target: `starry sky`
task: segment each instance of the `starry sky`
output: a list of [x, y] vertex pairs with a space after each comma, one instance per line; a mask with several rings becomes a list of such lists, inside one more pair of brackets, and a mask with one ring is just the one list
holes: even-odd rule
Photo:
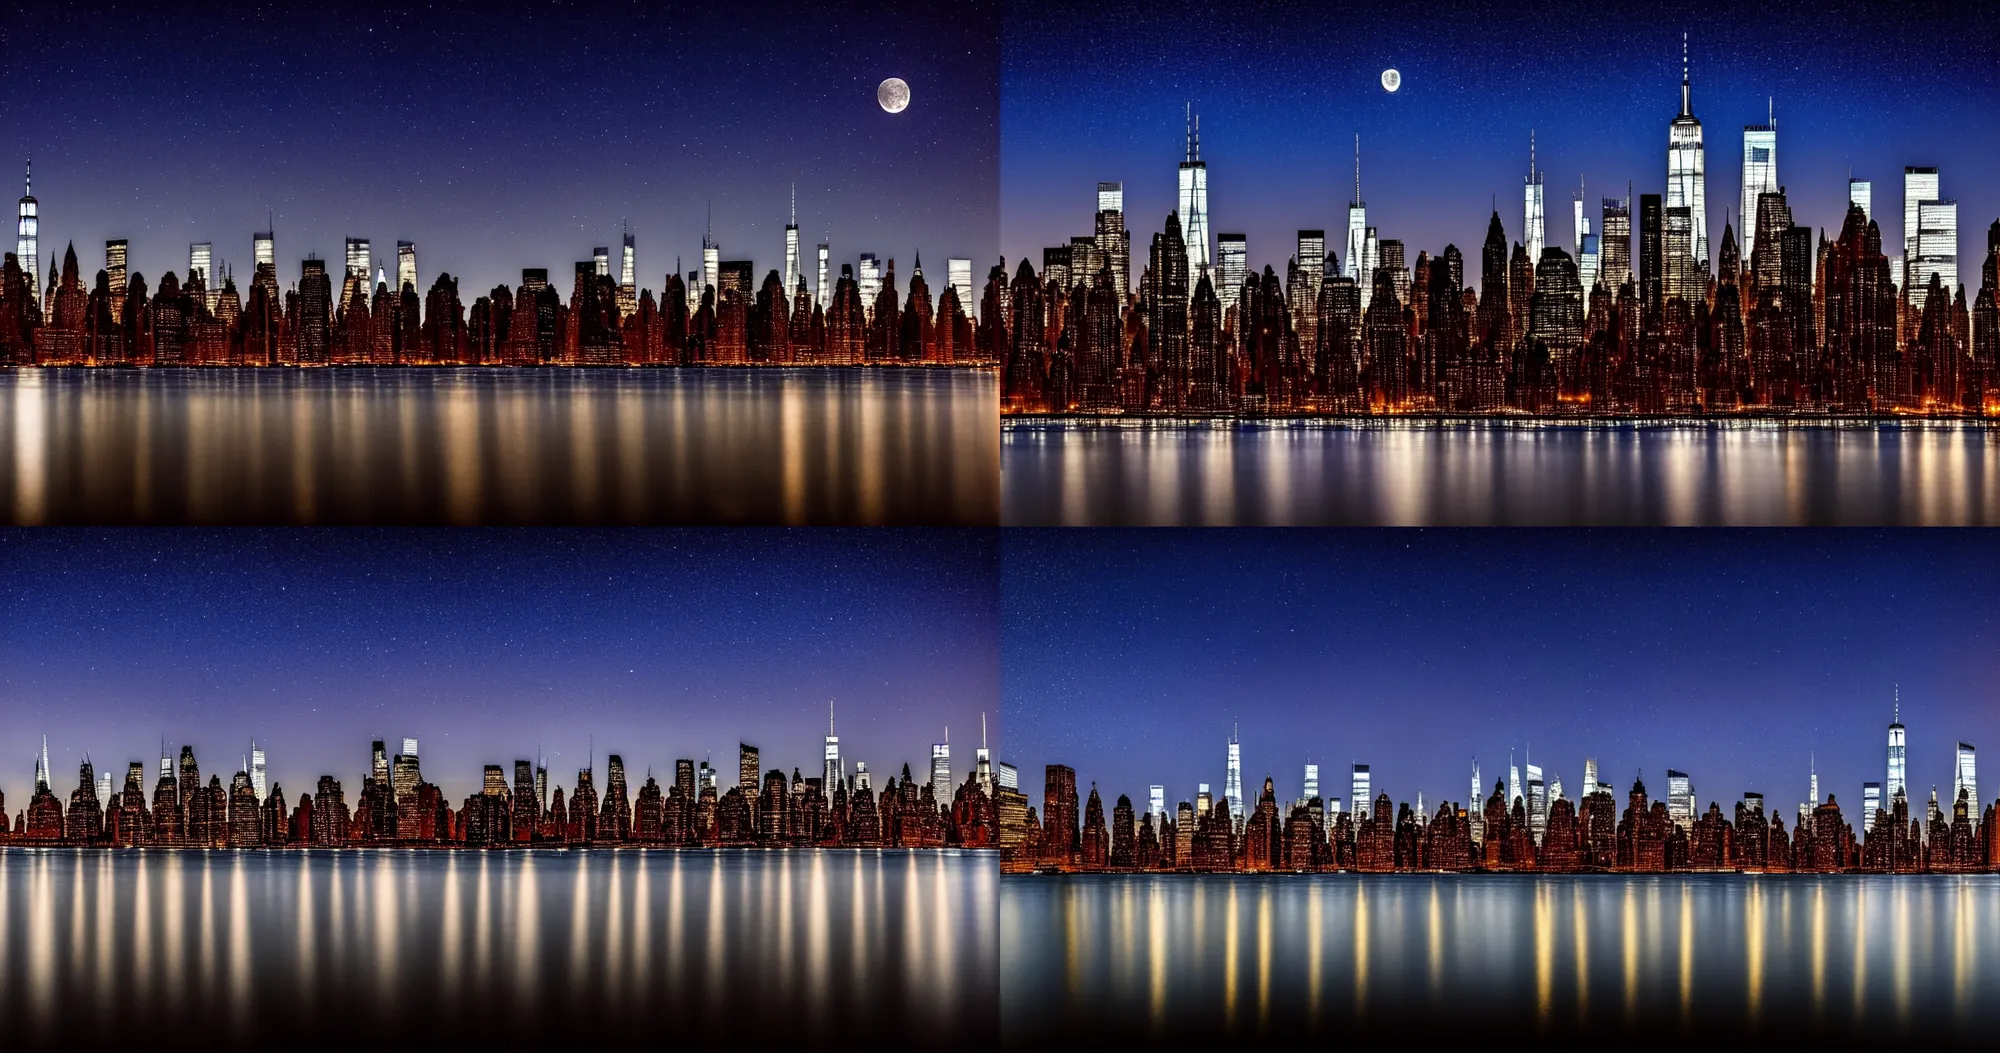
[[[1581, 180], [1594, 227], [1601, 197], [1632, 194], [1636, 237], [1639, 194], [1664, 192], [1668, 123], [1678, 111], [1682, 31], [1689, 33], [1693, 111], [1704, 125], [1711, 254], [1719, 250], [1725, 218], [1740, 228], [1741, 127], [1777, 115], [1779, 175], [1798, 223], [1839, 232], [1850, 173], [1874, 182], [1875, 211], [1890, 255], [1901, 254], [1903, 166], [1937, 165], [1944, 195], [1959, 200], [1960, 278], [1976, 291], [1987, 226], [2000, 214], [2000, 137], [1992, 133], [2000, 96], [2000, 8], [1957, 0], [1698, 3], [1691, 0], [1603, 3], [1324, 3], [1278, 0], [1238, 6], [1168, 0], [1101, 0], [1084, 11], [1053, 0], [1018, 0], [1008, 8], [1002, 75], [1003, 252], [1042, 265], [1041, 249], [1091, 232], [1097, 180], [1124, 180], [1136, 282], [1150, 238], [1176, 206], [1176, 169], [1185, 152], [1184, 103], [1199, 111], [1213, 231], [1246, 233], [1250, 263], [1284, 274], [1299, 228], [1324, 228], [1344, 263], [1346, 208], [1354, 193], [1354, 135], [1360, 135], [1362, 196], [1383, 239], [1403, 239], [1408, 261], [1456, 242], [1476, 286], [1479, 254], [1495, 199], [1510, 240], [1520, 241], [1531, 132], [1545, 181], [1547, 243], [1573, 251], [1572, 197]], [[1379, 76], [1393, 66], [1403, 77], [1398, 93], [1385, 92]]]
[[[189, 242], [210, 241], [247, 288], [253, 236], [274, 213], [280, 283], [293, 284], [308, 253], [340, 261], [346, 236], [367, 237], [393, 277], [395, 241], [415, 241], [422, 285], [450, 271], [466, 304], [501, 281], [518, 285], [521, 267], [546, 267], [566, 297], [574, 263], [610, 246], [615, 270], [622, 223], [636, 234], [639, 285], [658, 291], [679, 255], [682, 273], [698, 267], [708, 206], [723, 259], [753, 259], [758, 277], [782, 267], [789, 187], [794, 183], [808, 274], [816, 242], [831, 244], [835, 268], [867, 251], [896, 260], [899, 289], [906, 289], [912, 254], [923, 249], [935, 291], [949, 255], [985, 260], [997, 253], [997, 1], [658, 5], [634, 0], [346, 5], [245, 2], [224, 5], [28, 4], [0, 9], [0, 96], [16, 102], [0, 113], [10, 179], [32, 155], [44, 258], [74, 241], [87, 282], [102, 265], [105, 239], [128, 238], [132, 265], [154, 288], [165, 269], [185, 277]], [[912, 104], [894, 116], [877, 106], [876, 85], [894, 75], [910, 83]]]
[[1003, 707], [1011, 726], [1007, 752], [1038, 808], [1046, 763], [1069, 763], [1084, 795], [1095, 781], [1108, 807], [1123, 792], [1143, 811], [1149, 784], [1166, 785], [1170, 808], [1206, 782], [1222, 797], [1232, 720], [1240, 725], [1246, 799], [1273, 775], [1280, 802], [1300, 797], [1303, 763], [1320, 762], [1322, 794], [1347, 798], [1351, 763], [1370, 763], [1375, 787], [1398, 801], [1466, 801], [1475, 756], [1488, 794], [1509, 758], [1537, 760], [1574, 800], [1589, 755], [1621, 796], [1636, 775], [1662, 797], [1669, 766], [1690, 773], [1699, 803], [1732, 807], [1744, 791], [1760, 791], [1789, 818], [1807, 795], [1809, 765], [1847, 810], [1858, 810], [1862, 782], [1883, 780], [1892, 695], [1900, 689], [1914, 801], [1950, 795], [1954, 743], [2000, 743], [2000, 710], [1992, 696], [2000, 663], [2000, 577], [1990, 535], [1950, 531], [1480, 531], [1008, 531], [1003, 546]]
[[571, 786], [594, 741], [600, 773], [607, 753], [620, 752], [636, 790], [649, 766], [666, 783], [676, 758], [711, 759], [723, 789], [735, 784], [738, 741], [759, 745], [766, 768], [818, 773], [829, 699], [835, 701], [844, 757], [868, 762], [880, 785], [906, 763], [922, 778], [932, 744], [951, 732], [955, 774], [969, 770], [983, 712], [998, 745], [997, 542], [992, 531], [682, 530], [588, 532], [518, 530], [78, 531], [46, 529], [0, 533], [0, 785], [12, 813], [31, 795], [34, 753], [46, 733], [58, 792], [68, 794], [85, 751], [121, 785], [127, 761], [146, 761], [150, 794], [162, 735], [173, 752], [191, 743], [204, 770], [229, 780], [254, 737], [267, 751], [270, 777], [294, 797], [332, 773], [353, 793], [367, 769], [370, 740], [418, 737], [425, 775], [455, 802], [478, 788], [482, 765], [544, 754], [553, 785]]

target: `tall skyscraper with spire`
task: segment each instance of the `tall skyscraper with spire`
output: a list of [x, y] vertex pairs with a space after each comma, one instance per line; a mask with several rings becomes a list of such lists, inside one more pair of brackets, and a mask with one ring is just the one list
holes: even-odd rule
[[1347, 242], [1342, 274], [1358, 283], [1363, 307], [1368, 303], [1373, 278], [1362, 270], [1366, 254], [1367, 220], [1366, 208], [1361, 191], [1359, 135], [1355, 140], [1354, 193], [1348, 209]]
[[952, 786], [950, 771], [950, 755], [949, 732], [947, 726], [943, 742], [933, 744], [931, 756], [930, 779], [934, 795], [941, 801], [951, 800]]
[[1741, 247], [1741, 259], [1752, 260], [1755, 246], [1759, 194], [1779, 192], [1777, 169], [1777, 147], [1774, 112], [1767, 99], [1767, 122], [1762, 125], [1745, 126], [1743, 133], [1743, 150], [1739, 240]]
[[1900, 692], [1898, 687], [1895, 691], [1892, 714], [1892, 722], [1888, 729], [1887, 752], [1887, 772], [1884, 786], [1885, 806], [1892, 806], [1899, 793], [1907, 795], [1906, 774], [1906, 748], [1905, 727], [1900, 720]]
[[829, 700], [829, 727], [824, 742], [824, 764], [822, 782], [823, 791], [830, 799], [844, 775], [838, 739], [835, 728], [834, 701]]
[[400, 240], [396, 243], [397, 263], [397, 283], [393, 291], [399, 293], [406, 284], [421, 295], [423, 290], [419, 282], [416, 257], [416, 248], [412, 241]]
[[41, 293], [41, 276], [38, 252], [38, 231], [39, 219], [38, 202], [32, 193], [32, 162], [29, 158], [24, 173], [24, 194], [18, 201], [17, 260], [25, 275], [30, 293], [38, 298]]
[[35, 784], [37, 792], [50, 787], [50, 766], [46, 735], [42, 735], [41, 748], [36, 764]]
[[1227, 745], [1227, 763], [1225, 787], [1225, 802], [1232, 819], [1240, 820], [1243, 816], [1240, 743], [1234, 725]]
[[1187, 107], [1187, 136], [1186, 155], [1178, 170], [1178, 207], [1186, 246], [1190, 295], [1196, 282], [1212, 265], [1209, 232], [1208, 190], [1206, 166], [1199, 153], [1199, 117], [1192, 114], [1191, 103]]
[[1665, 209], [1687, 207], [1690, 214], [1690, 250], [1694, 270], [1706, 272], [1708, 257], [1705, 196], [1705, 160], [1701, 124], [1692, 114], [1687, 55], [1687, 37], [1683, 36], [1683, 75], [1680, 110], [1670, 124]]
[[1546, 242], [1546, 225], [1543, 175], [1536, 167], [1534, 132], [1531, 128], [1530, 153], [1530, 165], [1525, 184], [1523, 241], [1530, 261], [1539, 261]]
[[990, 751], [987, 740], [986, 716], [982, 711], [981, 718], [981, 744], [975, 755], [975, 774], [982, 791], [990, 797], [995, 791]]
[[714, 240], [712, 232], [712, 202], [708, 209], [704, 235], [702, 245], [702, 276], [703, 290], [694, 290], [697, 303], [704, 289], [713, 289], [720, 293], [719, 280], [720, 267], [719, 246]]
[[[795, 291], [801, 276], [801, 266], [799, 228], [796, 219], [796, 191], [794, 183], [791, 188], [789, 218], [785, 231], [785, 263], [783, 292], [789, 296]], [[829, 782], [827, 792], [831, 794], [831, 786]]]

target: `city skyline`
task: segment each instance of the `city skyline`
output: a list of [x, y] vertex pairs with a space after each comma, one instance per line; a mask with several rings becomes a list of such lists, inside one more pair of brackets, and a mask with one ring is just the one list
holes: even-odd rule
[[[732, 772], [738, 743], [752, 743], [811, 777], [820, 774], [829, 699], [837, 706], [842, 757], [868, 761], [879, 786], [906, 763], [923, 779], [932, 745], [952, 733], [955, 773], [970, 772], [983, 713], [995, 748], [999, 739], [993, 594], [997, 540], [973, 530], [890, 536], [832, 531], [377, 531], [346, 528], [326, 531], [10, 532], [0, 536], [5, 707], [0, 707], [0, 793], [23, 803], [32, 789], [29, 756], [47, 735], [58, 786], [75, 772], [86, 748], [101, 766], [156, 760], [161, 741], [196, 744], [209, 765], [232, 772], [253, 738], [267, 754], [270, 780], [298, 794], [324, 773], [348, 773], [368, 740], [413, 737], [450, 801], [475, 791], [482, 766], [541, 753], [555, 780], [567, 785], [595, 742], [599, 766], [612, 751], [661, 773], [679, 756]], [[908, 633], [909, 612], [921, 612], [927, 629], [887, 654], [869, 641]]]
[[[1349, 798], [1349, 764], [1367, 764], [1372, 787], [1399, 800], [1464, 801], [1475, 757], [1487, 786], [1514, 766], [1535, 761], [1575, 799], [1588, 757], [1620, 790], [1639, 774], [1663, 797], [1669, 768], [1690, 773], [1701, 808], [1756, 790], [1789, 816], [1810, 791], [1811, 774], [1854, 815], [1866, 782], [1886, 782], [1886, 725], [1898, 716], [1907, 724], [1911, 808], [1920, 808], [1932, 783], [1950, 796], [1957, 743], [1993, 742], [1997, 724], [1982, 685], [1991, 681], [1995, 609], [1982, 597], [1999, 580], [1968, 541], [1913, 532], [1823, 536], [1824, 532], [1703, 531], [1701, 536], [1499, 530], [1462, 532], [1326, 532], [1313, 543], [1285, 534], [1067, 536], [1043, 531], [1008, 537], [1004, 556], [1007, 752], [1026, 772], [1048, 763], [1074, 764], [1080, 784], [1145, 801], [1150, 785], [1164, 785], [1169, 808], [1206, 783], [1223, 800], [1231, 735], [1240, 740], [1245, 794], [1272, 776], [1288, 801], [1299, 796], [1305, 763], [1318, 763], [1322, 796]], [[1886, 606], [1907, 614], [1894, 620], [1874, 616]]]
[[[45, 105], [0, 121], [0, 138], [15, 145], [10, 169], [33, 157], [45, 255], [72, 241], [91, 257], [107, 239], [129, 239], [132, 269], [156, 283], [166, 270], [185, 276], [189, 244], [207, 241], [245, 284], [254, 268], [250, 232], [276, 229], [280, 263], [314, 252], [335, 261], [346, 237], [370, 237], [384, 257], [397, 239], [413, 241], [427, 258], [425, 277], [448, 269], [469, 291], [515, 280], [522, 265], [564, 273], [571, 262], [634, 232], [643, 284], [657, 287], [660, 273], [697, 270], [710, 235], [728, 257], [782, 268], [787, 224], [795, 213], [806, 253], [827, 242], [838, 262], [869, 253], [907, 265], [916, 251], [981, 260], [997, 254], [997, 4], [947, 12], [905, 4], [842, 13], [807, 4], [783, 5], [752, 26], [722, 11], [455, 3], [355, 20], [330, 9], [251, 5], [218, 23], [117, 2], [20, 13], [0, 87]], [[892, 115], [876, 104], [875, 85], [893, 75], [911, 84], [910, 107]], [[269, 55], [270, 40], [312, 36], [314, 58]], [[90, 35], [70, 31], [77, 17], [97, 27]]]
[[[1833, 235], [1847, 202], [1849, 177], [1872, 181], [1878, 206], [1900, 200], [1900, 172], [1912, 164], [1961, 173], [1953, 192], [1964, 217], [2000, 215], [2000, 188], [1976, 176], [1995, 161], [1983, 139], [1963, 135], [2000, 94], [1974, 40], [1992, 38], [1992, 12], [1934, 2], [1890, 20], [1862, 2], [1814, 6], [1748, 5], [1677, 16], [1637, 5], [1622, 13], [1573, 4], [1542, 12], [1550, 23], [1576, 22], [1579, 32], [1552, 37], [1511, 13], [1484, 7], [1426, 21], [1385, 4], [1332, 12], [1303, 4], [1271, 4], [1258, 19], [1208, 21], [1196, 4], [1097, 4], [1066, 21], [1025, 3], [1010, 6], [1003, 69], [1003, 249], [1008, 259], [1031, 258], [1079, 233], [1092, 180], [1122, 180], [1128, 213], [1149, 226], [1180, 204], [1172, 165], [1182, 159], [1186, 107], [1200, 114], [1210, 230], [1245, 234], [1253, 273], [1267, 264], [1282, 273], [1301, 229], [1328, 230], [1344, 264], [1357, 139], [1367, 223], [1415, 250], [1460, 245], [1497, 209], [1512, 240], [1525, 242], [1522, 186], [1543, 187], [1546, 243], [1575, 251], [1570, 200], [1580, 190], [1594, 219], [1599, 198], [1676, 193], [1668, 179], [1669, 126], [1681, 105], [1684, 33], [1692, 115], [1706, 151], [1706, 259], [1714, 260], [1725, 218], [1741, 230], [1743, 131], [1776, 123], [1781, 144], [1776, 173], [1802, 222]], [[1117, 42], [1088, 50], [1065, 46], [1057, 32]], [[1883, 217], [1885, 238], [1900, 245], [1901, 208]], [[1394, 93], [1378, 83], [1385, 66], [1402, 74]], [[1963, 257], [1977, 226], [1966, 217], [1959, 232]], [[1082, 88], [1092, 106], [1056, 105]], [[1209, 33], [1181, 32], [1191, 19], [1209, 24]]]

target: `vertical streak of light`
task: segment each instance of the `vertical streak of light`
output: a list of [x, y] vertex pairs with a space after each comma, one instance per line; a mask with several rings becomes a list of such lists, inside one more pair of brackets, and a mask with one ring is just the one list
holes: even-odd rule
[[1638, 1004], [1639, 940], [1636, 888], [1629, 880], [1625, 885], [1621, 916], [1621, 941], [1623, 952], [1625, 1009], [1628, 1025], [1636, 1024]]
[[1429, 991], [1431, 1001], [1434, 1005], [1441, 1004], [1444, 998], [1443, 937], [1443, 927], [1439, 894], [1439, 882], [1435, 880], [1430, 883], [1427, 918], [1427, 952]]
[[589, 958], [590, 875], [590, 856], [588, 850], [577, 850], [568, 854], [573, 859], [572, 910], [570, 924], [571, 941], [568, 985], [575, 1001], [580, 1003], [591, 986], [590, 980], [591, 964]]
[[540, 898], [536, 853], [528, 852], [523, 856], [518, 873], [520, 885], [516, 898], [517, 907], [514, 922], [513, 973], [515, 992], [514, 1004], [517, 1016], [525, 1020], [533, 1020], [537, 1003], [540, 956], [539, 938], [540, 918]]
[[1533, 895], [1533, 929], [1537, 1032], [1547, 1034], [1553, 1007], [1554, 923], [1550, 888], [1545, 882], [1537, 880]]
[[1155, 878], [1148, 886], [1146, 907], [1148, 920], [1147, 954], [1148, 958], [1151, 1026], [1156, 1035], [1164, 1033], [1166, 1002], [1166, 942], [1167, 938], [1166, 909], [1162, 887]]
[[630, 965], [632, 996], [633, 1004], [645, 1004], [650, 995], [651, 970], [653, 955], [653, 924], [651, 908], [651, 877], [658, 858], [650, 849], [643, 849], [637, 854], [632, 932], [633, 936]]
[[1825, 890], [1823, 884], [1816, 882], [1813, 889], [1810, 929], [1810, 951], [1811, 1019], [1816, 1026], [1822, 1022], [1825, 1009], [1826, 957], [1827, 952], [1826, 934]]
[[1584, 900], [1583, 886], [1582, 882], [1571, 882], [1573, 940], [1575, 960], [1577, 1024], [1580, 1030], [1587, 1024], [1589, 1014], [1589, 959], [1588, 916]]
[[317, 958], [315, 944], [314, 903], [312, 888], [312, 868], [316, 861], [310, 854], [301, 857], [297, 870], [296, 909], [294, 943], [296, 958], [295, 966], [298, 982], [297, 1002], [301, 1009], [301, 1022], [312, 1020], [315, 1008], [315, 992], [314, 975]]
[[375, 920], [372, 938], [378, 1004], [392, 1015], [400, 1001], [397, 943], [400, 915], [394, 856], [390, 853], [377, 853], [367, 892], [370, 901], [369, 910]]
[[1238, 994], [1238, 963], [1240, 936], [1239, 900], [1238, 886], [1233, 882], [1228, 885], [1224, 923], [1225, 940], [1224, 944], [1225, 996], [1225, 1030], [1234, 1032]]
[[1260, 883], [1257, 910], [1257, 949], [1258, 1023], [1260, 1032], [1267, 1031], [1270, 1023], [1271, 974], [1272, 968], [1272, 892], [1270, 883]]
[[1320, 1013], [1323, 981], [1323, 968], [1324, 884], [1315, 878], [1309, 892], [1308, 905], [1307, 953], [1308, 985], [1308, 1019], [1313, 1028], [1317, 1028]]
[[228, 945], [227, 957], [230, 971], [230, 1005], [233, 1029], [239, 1041], [247, 1038], [254, 1015], [252, 1002], [254, 967], [252, 942], [250, 936], [249, 898], [250, 894], [243, 855], [237, 852], [234, 856], [229, 878]]
[[45, 1036], [51, 1033], [55, 1022], [56, 924], [56, 905], [50, 855], [46, 853], [36, 853], [30, 866], [27, 897], [28, 939], [27, 973], [30, 985], [29, 1014], [34, 1033]]
[[39, 370], [18, 371], [13, 379], [11, 403], [15, 423], [14, 438], [16, 490], [14, 506], [15, 520], [22, 525], [39, 525], [47, 517], [47, 433], [49, 425], [42, 395], [43, 379]]
[[[1684, 1032], [1692, 1025], [1694, 910], [1691, 884], [1684, 878], [1680, 883], [1681, 892], [1678, 923], [1679, 945], [1679, 981], [1681, 1026]], [[1756, 918], [1749, 926], [1753, 959], [1750, 983], [1752, 1007], [1751, 1020], [1756, 1020], [1756, 1007], [1761, 982], [1762, 932], [1761, 887], [1753, 882], [1748, 892]]]
[[447, 853], [443, 878], [444, 892], [440, 912], [441, 931], [439, 937], [441, 999], [447, 1012], [456, 1011], [460, 995], [462, 962], [465, 939], [459, 860], [459, 852]]
[[114, 880], [114, 854], [110, 852], [99, 853], [96, 861], [93, 897], [95, 904], [95, 961], [97, 972], [95, 983], [99, 1014], [109, 1013], [111, 1009], [110, 997], [113, 989], [112, 970], [116, 957], [113, 949], [116, 923], [116, 890]]
[[1357, 883], [1355, 893], [1355, 915], [1354, 924], [1355, 1014], [1357, 1021], [1365, 1019], [1368, 999], [1369, 967], [1369, 918], [1366, 885]]

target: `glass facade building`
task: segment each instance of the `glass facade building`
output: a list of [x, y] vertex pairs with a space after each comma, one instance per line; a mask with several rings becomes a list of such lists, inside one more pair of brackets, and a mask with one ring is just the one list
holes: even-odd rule
[[1247, 243], [1245, 235], [1238, 233], [1223, 233], [1218, 236], [1218, 275], [1212, 280], [1222, 312], [1226, 316], [1239, 300], [1247, 272]]
[[1190, 295], [1201, 274], [1211, 266], [1213, 261], [1210, 253], [1207, 170], [1199, 155], [1199, 119], [1189, 108], [1186, 155], [1178, 170], [1178, 206], [1187, 256]]
[[[1688, 244], [1677, 251], [1689, 258], [1690, 270], [1703, 270], [1708, 259], [1705, 190], [1705, 158], [1701, 123], [1692, 115], [1684, 36], [1683, 76], [1680, 111], [1670, 124], [1667, 172], [1667, 188], [1663, 203], [1666, 209], [1684, 208], [1688, 210]], [[1670, 274], [1674, 265], [1670, 259], [1667, 264]]]
[[1776, 131], [1773, 124], [1745, 126], [1743, 133], [1743, 150], [1740, 216], [1738, 233], [1742, 258], [1748, 260], [1753, 258], [1758, 233], [1754, 219], [1758, 214], [1758, 199], [1761, 194], [1778, 192]]

